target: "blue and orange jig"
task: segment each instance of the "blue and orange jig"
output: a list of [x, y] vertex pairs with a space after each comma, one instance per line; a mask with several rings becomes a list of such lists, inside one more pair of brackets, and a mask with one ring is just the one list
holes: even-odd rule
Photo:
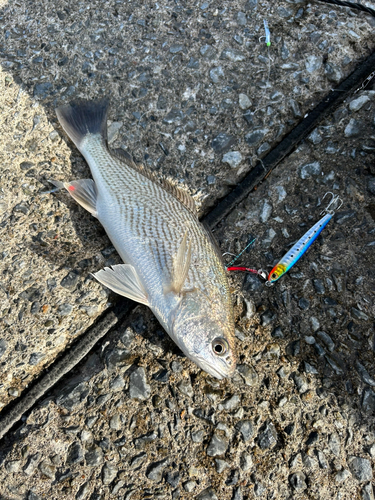
[[227, 271], [244, 271], [256, 274], [266, 280], [266, 285], [271, 286], [287, 272], [303, 255], [320, 234], [324, 228], [332, 218], [336, 210], [337, 210], [341, 207], [343, 202], [337, 194], [336, 197], [333, 193], [328, 192], [323, 196], [323, 200], [330, 193], [332, 196], [331, 200], [326, 208], [320, 214], [324, 214], [322, 218], [302, 236], [274, 267], [268, 275], [264, 271], [243, 267], [228, 267]]
[[342, 200], [337, 196], [330, 192], [328, 192], [324, 195], [323, 200], [327, 194], [331, 194], [332, 196], [330, 203], [328, 205], [320, 214], [324, 214], [322, 218], [302, 236], [274, 267], [269, 274], [266, 283], [266, 285], [270, 286], [286, 273], [303, 255], [320, 234], [325, 227], [332, 218], [336, 210], [338, 210], [342, 205]]

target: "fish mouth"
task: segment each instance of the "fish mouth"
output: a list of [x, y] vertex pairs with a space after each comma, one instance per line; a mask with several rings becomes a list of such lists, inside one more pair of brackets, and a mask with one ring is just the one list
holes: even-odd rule
[[205, 359], [199, 358], [195, 360], [199, 367], [210, 375], [220, 380], [224, 378], [228, 378], [232, 376], [234, 372], [236, 366], [232, 367], [225, 366], [221, 367], [213, 366], [209, 364]]

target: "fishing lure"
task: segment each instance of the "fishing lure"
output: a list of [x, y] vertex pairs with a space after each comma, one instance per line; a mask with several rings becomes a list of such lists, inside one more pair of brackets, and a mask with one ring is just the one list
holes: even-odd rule
[[271, 45], [270, 36], [270, 31], [268, 25], [268, 23], [266, 19], [263, 20], [265, 31], [266, 45], [269, 47]]
[[332, 218], [336, 210], [340, 208], [343, 202], [339, 197], [328, 191], [323, 198], [324, 199], [327, 194], [331, 194], [332, 196], [331, 200], [327, 207], [321, 213], [321, 214], [325, 213], [321, 219], [302, 236], [274, 267], [269, 274], [267, 280], [266, 285], [270, 286], [286, 273], [303, 255], [320, 234], [324, 228]]
[[[238, 256], [231, 262], [227, 268], [227, 271], [243, 271], [255, 274], [266, 280], [266, 285], [271, 286], [287, 272], [303, 255], [319, 235], [331, 219], [336, 211], [342, 206], [342, 200], [329, 191], [323, 196], [323, 200], [328, 194], [332, 195], [331, 201], [325, 209], [320, 213], [324, 214], [322, 218], [302, 236], [274, 267], [269, 274], [268, 277], [265, 271], [244, 267], [230, 267], [234, 262], [240, 256]], [[240, 255], [244, 252], [242, 251]]]

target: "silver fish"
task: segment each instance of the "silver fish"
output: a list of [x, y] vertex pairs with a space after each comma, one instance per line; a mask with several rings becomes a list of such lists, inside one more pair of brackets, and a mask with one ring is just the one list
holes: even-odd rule
[[152, 173], [134, 162], [130, 156], [109, 150], [106, 141], [108, 100], [96, 101], [80, 101], [59, 107], [56, 112], [62, 126], [89, 164], [93, 178], [57, 184], [63, 185], [74, 199], [100, 221], [124, 263], [101, 270], [94, 275], [98, 281], [117, 293], [150, 307], [162, 326], [183, 352], [201, 368], [218, 379], [233, 375], [236, 365], [233, 310], [225, 269], [219, 252], [209, 232], [198, 220], [194, 200], [184, 191], [166, 180], [157, 180]]

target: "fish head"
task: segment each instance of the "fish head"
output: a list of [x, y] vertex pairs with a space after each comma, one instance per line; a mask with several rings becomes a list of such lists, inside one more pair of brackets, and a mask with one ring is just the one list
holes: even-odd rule
[[172, 329], [172, 336], [182, 351], [202, 369], [215, 378], [220, 379], [233, 376], [236, 366], [236, 354], [234, 338], [234, 322], [231, 314], [223, 314], [218, 318], [214, 308], [210, 308], [210, 303], [197, 293], [191, 291], [183, 297], [175, 314]]
[[286, 271], [286, 266], [279, 263], [272, 269], [268, 276], [268, 282], [270, 282], [272, 283], [278, 280]]

